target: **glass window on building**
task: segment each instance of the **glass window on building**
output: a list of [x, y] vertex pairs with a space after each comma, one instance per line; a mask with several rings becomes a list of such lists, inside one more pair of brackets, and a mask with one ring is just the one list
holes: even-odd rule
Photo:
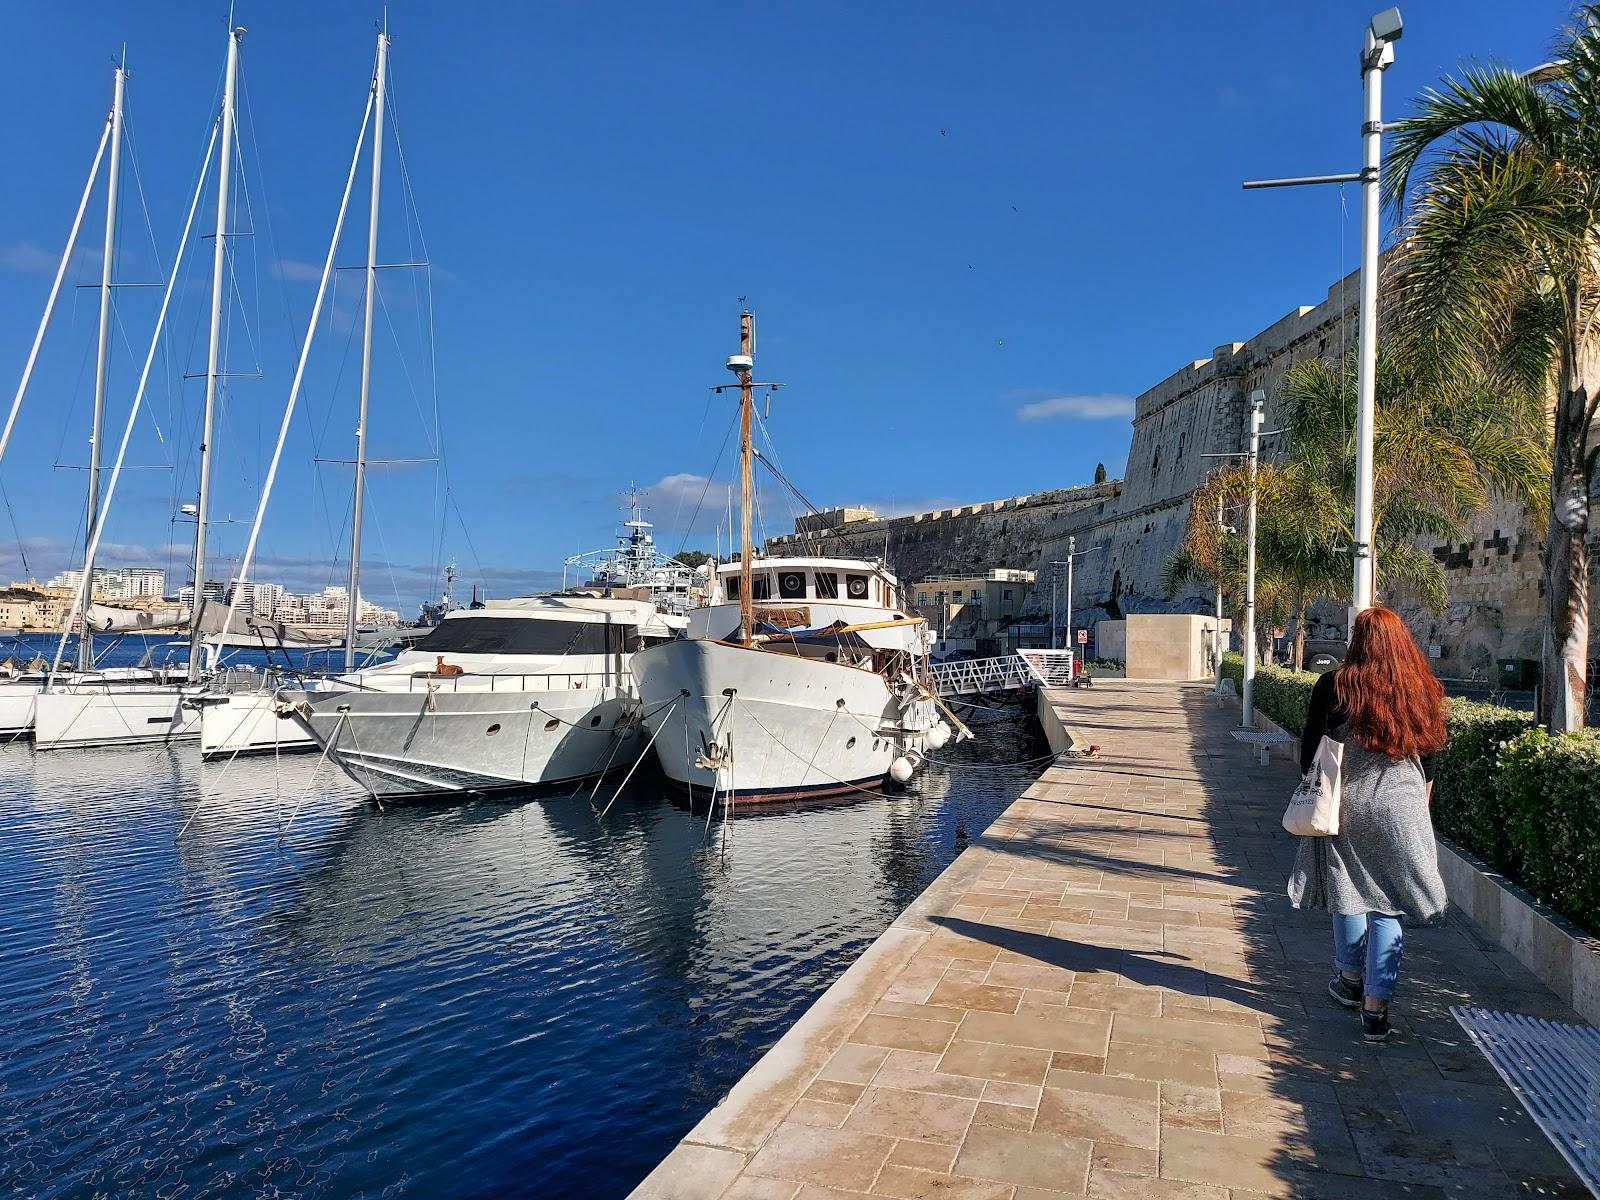
[[972, 601], [976, 602], [981, 600], [981, 589], [973, 588], [970, 593], [970, 597]]
[[920, 606], [924, 606], [928, 604], [928, 592], [920, 590], [916, 592], [917, 604]]
[[1003, 589], [1003, 601], [1010, 602], [1013, 598], [1013, 593], [1012, 589]]

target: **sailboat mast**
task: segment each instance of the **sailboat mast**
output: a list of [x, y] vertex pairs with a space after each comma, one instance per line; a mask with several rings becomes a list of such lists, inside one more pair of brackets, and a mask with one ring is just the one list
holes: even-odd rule
[[358, 618], [361, 547], [367, 455], [367, 429], [371, 374], [372, 339], [377, 281], [377, 256], [382, 152], [384, 140], [384, 105], [389, 37], [385, 28], [378, 36], [376, 65], [373, 84], [374, 132], [372, 147], [368, 246], [361, 376], [356, 448], [344, 663], [347, 672], [355, 669], [355, 649]]
[[743, 360], [738, 373], [740, 384], [740, 415], [741, 557], [740, 618], [742, 639], [745, 645], [751, 645], [753, 636], [752, 571], [753, 446], [752, 435], [753, 401], [753, 315], [747, 310], [740, 317], [741, 338], [740, 351]]
[[81, 620], [78, 659], [79, 670], [92, 670], [94, 663], [91, 611], [93, 600], [93, 545], [100, 504], [100, 477], [105, 405], [108, 377], [112, 295], [112, 276], [118, 208], [120, 153], [126, 73], [120, 64], [114, 71], [114, 88], [110, 118], [108, 180], [103, 247], [95, 387], [88, 471], [84, 574], [87, 585]]
[[246, 31], [243, 27], [230, 29], [223, 98], [220, 135], [216, 222], [214, 234], [212, 288], [206, 383], [202, 436], [199, 448], [199, 483], [194, 560], [194, 594], [192, 608], [188, 680], [197, 683], [202, 671], [202, 617], [205, 607], [206, 555], [213, 436], [220, 367], [220, 346], [231, 168], [235, 133], [236, 84], [239, 46]]

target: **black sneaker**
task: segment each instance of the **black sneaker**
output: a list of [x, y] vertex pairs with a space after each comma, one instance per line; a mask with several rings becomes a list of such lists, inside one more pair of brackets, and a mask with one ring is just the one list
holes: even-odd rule
[[1341, 974], [1337, 974], [1329, 981], [1328, 990], [1331, 997], [1342, 1006], [1352, 1009], [1357, 1008], [1362, 1002], [1364, 993], [1362, 982], [1351, 982]]
[[1392, 1030], [1387, 1008], [1375, 1011], [1363, 1007], [1361, 1013], [1364, 1039], [1370, 1043], [1380, 1043], [1386, 1040]]

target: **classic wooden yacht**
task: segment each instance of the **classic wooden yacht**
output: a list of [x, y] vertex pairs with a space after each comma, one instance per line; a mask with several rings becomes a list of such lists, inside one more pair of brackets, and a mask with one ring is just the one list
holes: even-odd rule
[[687, 638], [645, 649], [632, 660], [643, 716], [664, 775], [682, 788], [740, 801], [781, 801], [867, 790], [911, 778], [925, 751], [941, 747], [953, 733], [926, 678], [928, 626], [901, 605], [897, 580], [880, 561], [819, 557], [756, 559], [751, 545], [753, 388], [753, 350], [753, 317], [741, 315], [741, 352], [726, 363], [738, 377], [741, 409], [741, 559], [716, 569], [722, 602], [690, 612]]
[[294, 720], [353, 779], [377, 797], [469, 792], [579, 781], [634, 764], [645, 749], [630, 662], [642, 648], [676, 638], [683, 619], [658, 613], [652, 603], [571, 594], [488, 602], [485, 608], [450, 611], [426, 638], [388, 664], [323, 680], [316, 690], [286, 689], [277, 693], [281, 714]]

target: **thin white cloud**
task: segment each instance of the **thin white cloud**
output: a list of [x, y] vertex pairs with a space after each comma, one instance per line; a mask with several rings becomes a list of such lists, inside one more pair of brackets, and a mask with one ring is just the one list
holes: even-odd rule
[[1054, 396], [1023, 404], [1018, 407], [1016, 414], [1020, 420], [1029, 421], [1066, 418], [1095, 419], [1126, 418], [1134, 414], [1135, 402], [1133, 397], [1121, 394], [1075, 394]]
[[279, 258], [273, 265], [273, 271], [279, 278], [293, 282], [319, 282], [323, 273], [323, 265], [290, 258]]
[[[0, 270], [19, 273], [52, 273], [58, 268], [61, 254], [60, 250], [47, 250], [26, 241], [0, 247]], [[97, 266], [101, 260], [101, 251], [96, 247], [80, 246], [74, 251], [73, 268], [80, 270], [89, 266]]]

